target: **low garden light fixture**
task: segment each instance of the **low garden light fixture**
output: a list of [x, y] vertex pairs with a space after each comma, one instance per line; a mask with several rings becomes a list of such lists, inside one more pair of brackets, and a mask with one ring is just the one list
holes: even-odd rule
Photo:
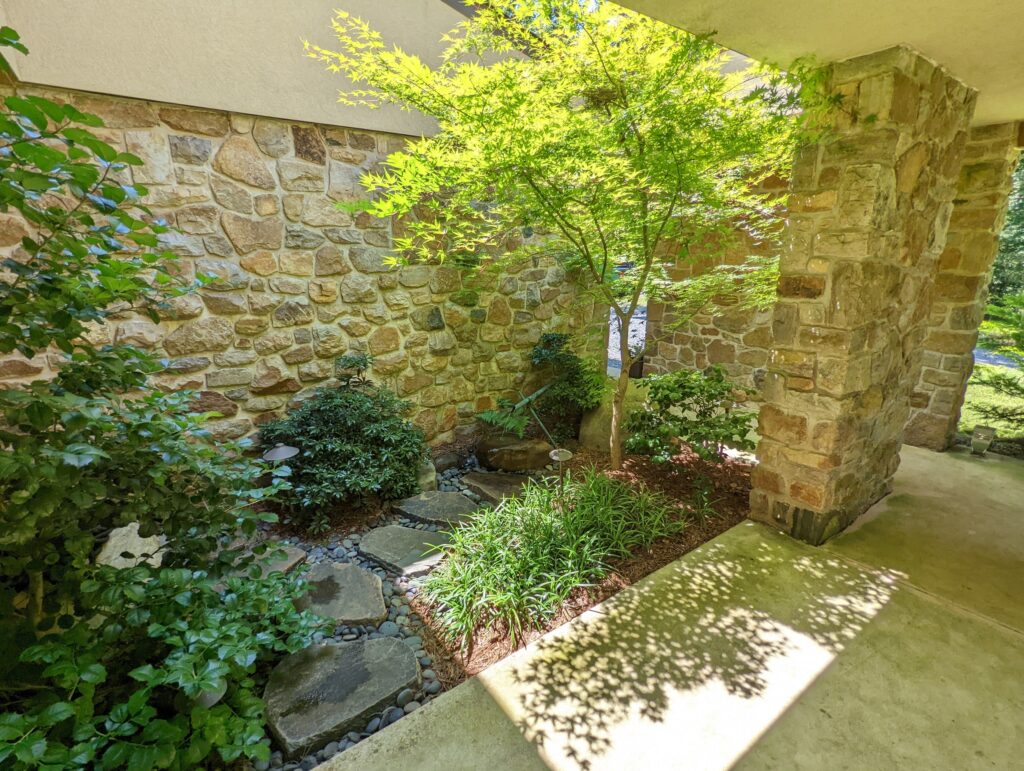
[[989, 426], [978, 425], [974, 429], [971, 436], [971, 449], [973, 454], [978, 455], [984, 455], [994, 440], [996, 435], [996, 429]]
[[563, 448], [557, 448], [549, 451], [549, 458], [558, 464], [559, 477], [561, 491], [564, 496], [564, 474], [563, 463], [569, 461], [573, 456], [572, 452]]
[[279, 443], [262, 455], [263, 460], [270, 462], [279, 462], [293, 457], [299, 453], [299, 448]]

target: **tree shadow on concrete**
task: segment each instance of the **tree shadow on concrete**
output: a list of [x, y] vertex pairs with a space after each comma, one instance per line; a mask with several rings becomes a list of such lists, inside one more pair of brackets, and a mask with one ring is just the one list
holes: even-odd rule
[[567, 633], [540, 641], [534, 655], [516, 669], [515, 678], [522, 688], [520, 729], [540, 750], [550, 742], [551, 749], [584, 770], [612, 746], [614, 728], [637, 714], [648, 721], [661, 723], [673, 695], [719, 682], [731, 696], [751, 699], [766, 692], [768, 665], [792, 651], [794, 634], [806, 636], [833, 655], [839, 653], [889, 600], [896, 590], [897, 574], [859, 569], [825, 552], [799, 546], [767, 529], [747, 522], [683, 560], [671, 564], [608, 601], [584, 623], [576, 623]]

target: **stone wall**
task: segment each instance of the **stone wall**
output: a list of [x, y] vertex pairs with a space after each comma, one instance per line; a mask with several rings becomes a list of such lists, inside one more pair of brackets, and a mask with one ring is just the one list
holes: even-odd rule
[[774, 336], [760, 417], [759, 461], [752, 478], [751, 517], [772, 523], [803, 540], [818, 544], [844, 528], [890, 488], [909, 411], [910, 394], [918, 380], [931, 300], [976, 96], [973, 91], [909, 48], [899, 47], [833, 65], [831, 85], [843, 102], [832, 134], [798, 152], [791, 181], [789, 241], [780, 266], [779, 299], [774, 310]]
[[[755, 391], [760, 391], [772, 341], [772, 312], [719, 308], [713, 313], [701, 314], [679, 326], [670, 306], [653, 302], [648, 308], [646, 336], [649, 350], [644, 365], [644, 374], [661, 374], [682, 368], [701, 369], [713, 364], [721, 365], [735, 382]], [[751, 254], [759, 252], [756, 248], [733, 249], [726, 255], [713, 261], [681, 262], [669, 273], [673, 280], [681, 280], [711, 268], [712, 264], [741, 264]]]
[[908, 443], [940, 451], [950, 446], [957, 428], [967, 383], [972, 373], [979, 326], [983, 318], [1000, 234], [1004, 225], [1013, 175], [1020, 153], [1018, 123], [1005, 123], [973, 129], [965, 152], [944, 250], [941, 256], [924, 349], [921, 376], [911, 396], [911, 414], [905, 438]]
[[[166, 246], [180, 256], [184, 274], [214, 274], [218, 279], [197, 293], [175, 299], [159, 325], [140, 318], [119, 318], [95, 335], [98, 342], [125, 342], [153, 349], [169, 359], [166, 371], [154, 379], [163, 388], [199, 390], [199, 408], [224, 413], [212, 428], [221, 436], [240, 436], [284, 410], [291, 399], [316, 385], [331, 382], [336, 357], [349, 351], [367, 351], [375, 357], [370, 374], [415, 404], [414, 420], [436, 444], [472, 429], [475, 412], [493, 406], [499, 396], [513, 396], [530, 375], [529, 351], [544, 331], [571, 331], [576, 308], [574, 287], [558, 266], [528, 263], [504, 271], [464, 274], [454, 267], [419, 265], [396, 269], [386, 264], [395, 224], [360, 214], [354, 216], [335, 208], [335, 202], [363, 197], [359, 175], [405, 144], [404, 137], [80, 93], [24, 87], [20, 90], [74, 102], [80, 109], [100, 115], [107, 125], [96, 132], [111, 144], [140, 156], [145, 165], [131, 169], [134, 181], [148, 186], [147, 204], [177, 230], [164, 238]], [[27, 361], [14, 355], [0, 362], [0, 381], [17, 382], [49, 375], [61, 359], [55, 353]], [[11, 251], [17, 239], [5, 238], [0, 247]], [[18, 230], [0, 223], [0, 233]]]
[[[772, 340], [772, 310], [758, 311], [718, 307], [711, 313], [701, 314], [680, 326], [669, 304], [651, 303], [648, 308], [646, 337], [648, 350], [644, 365], [644, 374], [661, 374], [682, 368], [701, 369], [713, 364], [721, 365], [735, 382], [758, 393], [762, 387]], [[669, 271], [670, 278], [676, 281], [700, 274], [720, 265], [742, 265], [752, 256], [774, 256], [779, 254], [779, 241], [777, 237], [756, 241], [743, 231], [737, 231], [727, 244], [697, 252], [697, 256], [680, 259]], [[772, 176], [757, 187], [758, 191], [772, 196], [780, 214], [784, 214], [785, 195], [788, 190], [788, 182]]]

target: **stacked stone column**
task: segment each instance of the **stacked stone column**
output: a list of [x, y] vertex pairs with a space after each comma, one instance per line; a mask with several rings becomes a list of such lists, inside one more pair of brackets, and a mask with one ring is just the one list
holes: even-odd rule
[[778, 301], [773, 320], [774, 343], [769, 360], [760, 423], [759, 465], [754, 472], [750, 514], [810, 543], [820, 543], [841, 530], [890, 489], [909, 409], [909, 395], [918, 378], [933, 284], [945, 237], [975, 98], [973, 91], [914, 51], [899, 47], [831, 65], [831, 88], [842, 97], [833, 132], [799, 152], [792, 172], [788, 244], [782, 259]]
[[965, 153], [944, 250], [941, 255], [924, 350], [921, 374], [911, 398], [911, 413], [906, 430], [905, 442], [938, 451], [946, 450], [952, 443], [958, 425], [967, 383], [972, 373], [979, 326], [983, 318], [999, 236], [1004, 224], [1014, 170], [1019, 157], [1020, 131], [1024, 124], [1004, 123], [972, 129]]

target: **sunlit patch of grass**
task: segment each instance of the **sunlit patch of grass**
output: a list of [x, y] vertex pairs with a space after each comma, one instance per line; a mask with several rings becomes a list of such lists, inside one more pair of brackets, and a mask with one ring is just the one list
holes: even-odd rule
[[965, 401], [961, 413], [959, 430], [969, 434], [977, 424], [989, 425], [995, 428], [1001, 438], [1024, 437], [1024, 432], [1020, 427], [1006, 421], [1002, 421], [983, 415], [983, 409], [996, 407], [1007, 408], [1021, 407], [1019, 400], [997, 393], [993, 388], [982, 385], [977, 380], [983, 372], [998, 372], [1023, 377], [1020, 370], [996, 365], [978, 365], [966, 389]]

